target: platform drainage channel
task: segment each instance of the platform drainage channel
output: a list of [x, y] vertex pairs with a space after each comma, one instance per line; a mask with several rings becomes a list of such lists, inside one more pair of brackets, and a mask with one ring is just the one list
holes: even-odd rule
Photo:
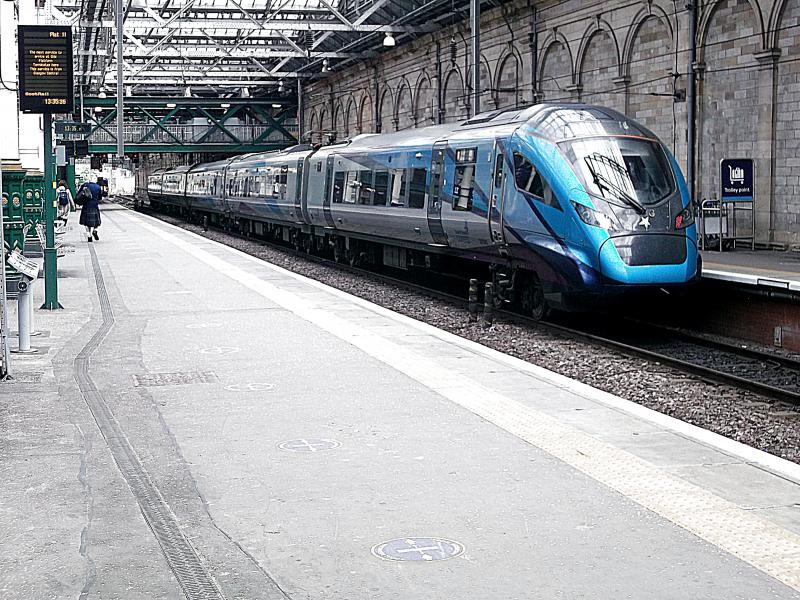
[[443, 538], [429, 537], [409, 537], [390, 540], [377, 545], [372, 548], [372, 553], [379, 558], [392, 561], [413, 562], [434, 562], [457, 557], [464, 552], [464, 546], [457, 542]]
[[158, 373], [138, 374], [133, 376], [135, 386], [148, 387], [168, 386], [173, 385], [204, 384], [218, 383], [219, 379], [216, 374], [210, 371], [202, 372], [188, 372]]
[[223, 596], [210, 575], [204, 568], [195, 550], [181, 531], [179, 524], [157, 488], [151, 480], [110, 409], [89, 375], [88, 369], [90, 358], [114, 326], [114, 317], [94, 247], [89, 245], [96, 286], [102, 314], [102, 324], [74, 360], [75, 377], [82, 394], [93, 415], [118, 467], [128, 484], [169, 565], [188, 600], [223, 600]]

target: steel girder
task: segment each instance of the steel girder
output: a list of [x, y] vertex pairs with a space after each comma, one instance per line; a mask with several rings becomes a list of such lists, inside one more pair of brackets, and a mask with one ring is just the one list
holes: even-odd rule
[[[123, 70], [128, 93], [136, 97], [144, 95], [162, 95], [237, 96], [245, 88], [253, 96], [280, 89], [292, 94], [296, 92], [294, 79], [326, 77], [327, 72], [361, 59], [375, 56], [384, 49], [382, 43], [385, 34], [390, 33], [401, 43], [459, 20], [469, 0], [124, 0]], [[115, 33], [112, 27], [115, 0], [50, 0], [54, 19], [74, 24], [78, 40], [75, 72], [85, 94], [94, 94], [116, 82]], [[505, 0], [483, 0], [484, 5], [494, 5]]]
[[[146, 97], [126, 104], [125, 123], [125, 148], [127, 153], [151, 152], [160, 153], [234, 153], [255, 152], [281, 149], [297, 143], [296, 107], [276, 98], [258, 99], [202, 99], [196, 98]], [[116, 149], [116, 132], [113, 125], [116, 118], [116, 99], [112, 97], [92, 97], [84, 99], [83, 120], [91, 124], [91, 132], [88, 137], [90, 153], [110, 153]]]

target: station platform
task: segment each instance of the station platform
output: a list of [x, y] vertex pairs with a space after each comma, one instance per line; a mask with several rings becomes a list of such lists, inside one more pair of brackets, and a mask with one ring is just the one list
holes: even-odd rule
[[778, 291], [800, 293], [800, 252], [755, 251], [738, 250], [721, 252], [709, 251], [703, 252], [703, 278]]
[[154, 219], [121, 208], [104, 210], [99, 242], [88, 244], [76, 225], [66, 234], [76, 250], [59, 260], [61, 312], [36, 311], [39, 354], [14, 357], [15, 382], [0, 383], [0, 527], [3, 557], [0, 598], [160, 598], [489, 600], [572, 599], [800, 599], [800, 467], [429, 326]]

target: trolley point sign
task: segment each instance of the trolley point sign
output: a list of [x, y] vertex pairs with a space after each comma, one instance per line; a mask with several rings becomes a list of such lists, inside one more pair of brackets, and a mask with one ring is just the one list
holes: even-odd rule
[[72, 34], [70, 26], [40, 26], [22, 25], [18, 27], [19, 49], [19, 92], [20, 110], [24, 112], [41, 113], [71, 113], [74, 107]]
[[723, 159], [720, 164], [721, 197], [723, 201], [752, 201], [754, 197], [754, 163], [753, 159]]

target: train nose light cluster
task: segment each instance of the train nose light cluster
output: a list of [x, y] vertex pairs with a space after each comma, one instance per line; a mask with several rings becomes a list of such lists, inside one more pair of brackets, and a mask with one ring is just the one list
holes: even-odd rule
[[679, 230], [687, 228], [693, 224], [695, 220], [694, 212], [691, 206], [685, 208], [676, 216], [675, 221], [675, 229]]
[[615, 231], [618, 229], [615, 222], [611, 217], [604, 213], [590, 208], [585, 205], [572, 201], [572, 204], [581, 220], [588, 225], [604, 229], [608, 231]]

